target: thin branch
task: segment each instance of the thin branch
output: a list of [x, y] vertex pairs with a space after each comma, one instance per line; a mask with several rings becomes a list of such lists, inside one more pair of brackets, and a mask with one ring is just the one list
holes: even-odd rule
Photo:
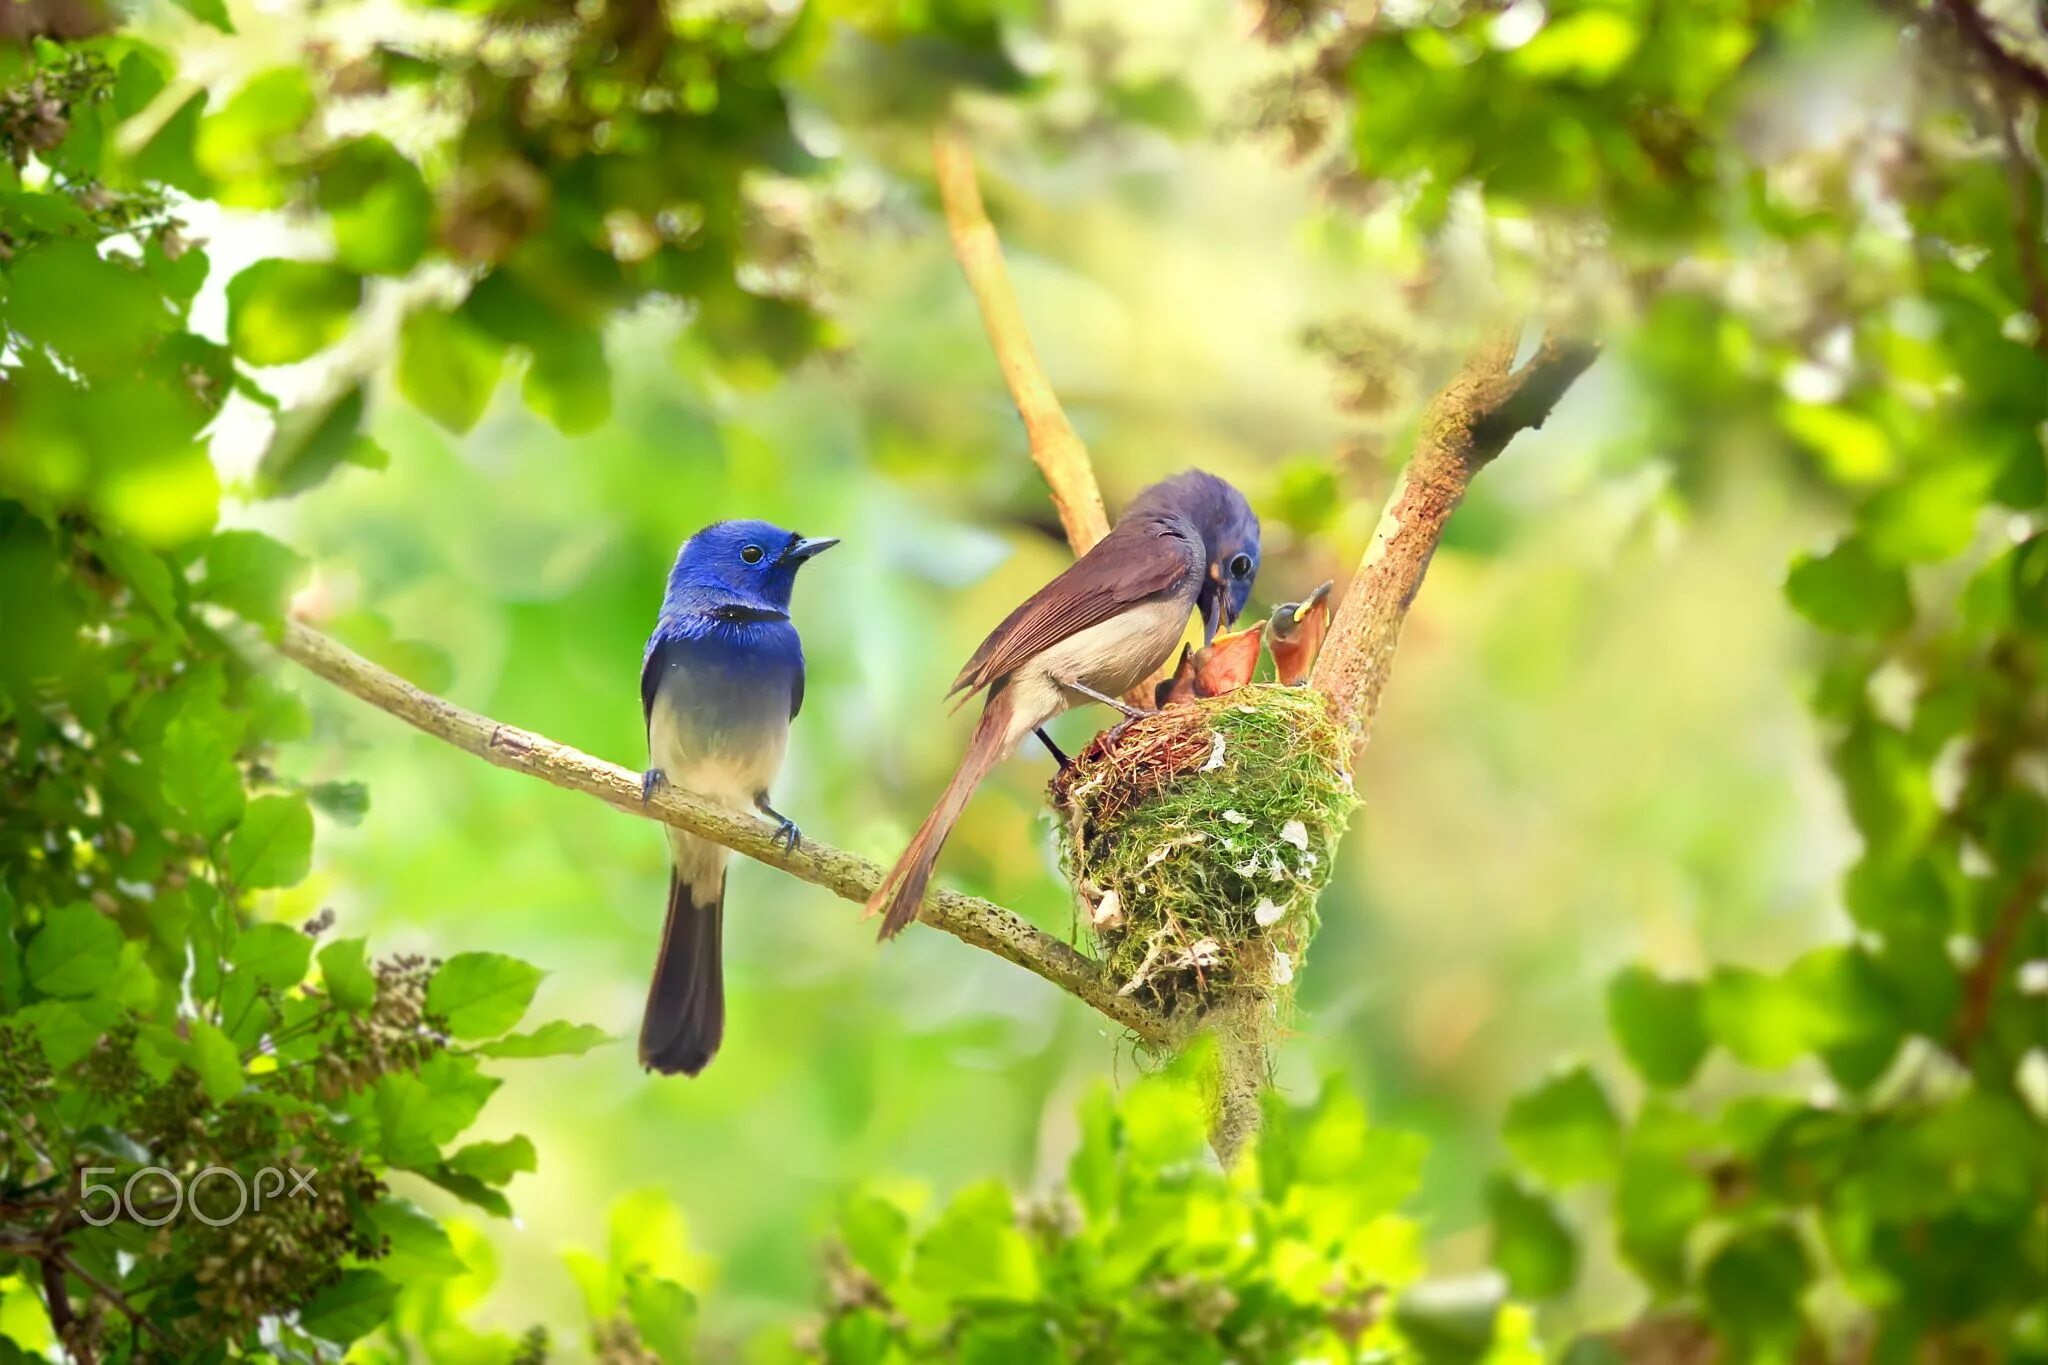
[[2048, 357], [2048, 269], [2044, 269], [2042, 250], [2042, 185], [2036, 161], [2021, 139], [2016, 98], [2006, 89], [1994, 92], [1994, 111], [2003, 143], [2011, 204], [2010, 209], [2018, 267], [2027, 292], [2028, 308], [2034, 319], [2032, 345], [2038, 354]]
[[1070, 546], [1078, 557], [1108, 533], [1109, 522], [1086, 448], [1069, 422], [1034, 350], [1003, 260], [1000, 243], [983, 205], [971, 150], [958, 132], [944, 125], [933, 134], [933, 153], [937, 186], [955, 255], [972, 291], [1006, 383], [1025, 426], [1031, 456], [1045, 478]]
[[1952, 1049], [1956, 1056], [1967, 1064], [1988, 1024], [1991, 1010], [2009, 958], [2027, 915], [2037, 910], [2044, 894], [2048, 894], [2048, 862], [2038, 863], [2023, 874], [2008, 897], [2001, 904], [1977, 960], [1963, 979], [1963, 998]]
[[[714, 805], [688, 793], [666, 785], [643, 804], [640, 775], [542, 736], [491, 720], [410, 684], [302, 622], [289, 621], [278, 646], [284, 655], [327, 681], [424, 732], [491, 763], [567, 789], [587, 793], [624, 812], [667, 823], [824, 888], [857, 904], [865, 903], [884, 875], [875, 863], [808, 838], [792, 853], [775, 843], [775, 824]], [[952, 891], [938, 890], [929, 895], [918, 913], [920, 920], [1035, 973], [1084, 1002], [1152, 1045], [1173, 1043], [1176, 1033], [1163, 1016], [1117, 991], [1092, 960], [998, 904]]]
[[56, 1261], [65, 1271], [82, 1281], [92, 1290], [111, 1303], [133, 1322], [166, 1347], [171, 1345], [170, 1340], [161, 1329], [131, 1304], [122, 1292], [109, 1285], [79, 1265], [75, 1259], [60, 1251], [53, 1254]]
[[2021, 87], [2038, 99], [2048, 98], [2048, 71], [2004, 43], [1991, 20], [1969, 0], [1941, 0], [1941, 7], [1966, 42], [1980, 54], [1998, 77]]
[[1523, 329], [1518, 325], [1494, 329], [1473, 349], [1459, 373], [1431, 399], [1424, 412], [1414, 454], [1390, 496], [1368, 550], [1341, 603], [1327, 644], [1313, 671], [1311, 684], [1330, 698], [1337, 717], [1356, 732], [1362, 745], [1368, 739], [1403, 625], [1452, 512], [1458, 507], [1473, 476], [1496, 456], [1518, 431], [1540, 427], [1557, 401], [1598, 355], [1597, 346], [1549, 332], [1523, 367], [1512, 365]]

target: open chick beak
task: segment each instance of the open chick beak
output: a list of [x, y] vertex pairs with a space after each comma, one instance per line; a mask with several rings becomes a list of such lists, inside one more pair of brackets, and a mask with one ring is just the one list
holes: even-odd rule
[[1194, 690], [1198, 697], [1215, 697], [1249, 684], [1256, 669], [1266, 623], [1261, 621], [1245, 630], [1217, 637], [1210, 645], [1195, 656]]

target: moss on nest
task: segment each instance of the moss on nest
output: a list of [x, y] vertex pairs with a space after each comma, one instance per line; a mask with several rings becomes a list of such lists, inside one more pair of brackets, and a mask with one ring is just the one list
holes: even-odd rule
[[1348, 766], [1349, 745], [1321, 694], [1307, 689], [1254, 684], [1215, 698], [1177, 705], [1099, 736], [1051, 786], [1060, 821], [1062, 860], [1109, 970], [1123, 990], [1172, 1013], [1204, 1010], [1231, 995], [1252, 991], [1285, 994], [1318, 924], [1315, 901], [1329, 875], [1334, 848], [1356, 803]]

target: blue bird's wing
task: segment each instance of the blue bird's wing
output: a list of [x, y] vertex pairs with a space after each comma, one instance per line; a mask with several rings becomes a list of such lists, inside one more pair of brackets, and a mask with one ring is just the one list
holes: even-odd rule
[[662, 681], [677, 659], [681, 647], [679, 642], [658, 636], [650, 641], [644, 657], [641, 678], [641, 690], [643, 705], [643, 721], [651, 726], [652, 712]]

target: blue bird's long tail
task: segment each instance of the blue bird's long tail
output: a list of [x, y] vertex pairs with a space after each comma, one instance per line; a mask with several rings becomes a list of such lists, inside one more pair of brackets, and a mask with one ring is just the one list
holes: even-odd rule
[[668, 906], [661, 947], [644, 1014], [638, 1052], [642, 1065], [659, 1073], [696, 1075], [708, 1064], [720, 1045], [725, 1024], [721, 951], [723, 877], [707, 898], [672, 871]]

